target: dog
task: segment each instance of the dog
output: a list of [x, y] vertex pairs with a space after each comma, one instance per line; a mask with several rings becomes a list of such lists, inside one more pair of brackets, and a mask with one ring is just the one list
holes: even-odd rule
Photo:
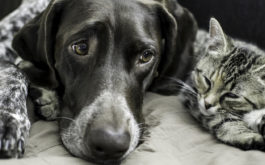
[[[59, 122], [61, 139], [66, 148], [75, 156], [101, 164], [118, 163], [137, 147], [142, 135], [141, 125], [144, 121], [141, 111], [144, 94], [147, 90], [167, 94], [173, 93], [170, 89], [170, 83], [166, 77], [185, 79], [192, 66], [191, 61], [193, 61], [192, 48], [197, 26], [191, 13], [180, 5], [174, 0], [96, 0], [52, 0], [47, 9], [23, 27], [13, 40], [13, 47], [23, 60], [31, 62], [34, 68], [24, 70], [30, 82], [57, 91], [59, 96], [62, 100], [61, 109], [61, 118]], [[32, 73], [34, 69], [38, 71]]]

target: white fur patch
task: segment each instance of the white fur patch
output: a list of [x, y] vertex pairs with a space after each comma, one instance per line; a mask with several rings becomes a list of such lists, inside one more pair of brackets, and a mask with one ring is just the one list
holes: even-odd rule
[[216, 106], [212, 107], [208, 109], [206, 109], [205, 104], [205, 102], [203, 98], [199, 99], [199, 109], [202, 114], [206, 116], [210, 116], [216, 114], [217, 112], [218, 107]]
[[265, 84], [264, 80], [263, 80], [259, 77], [257, 77], [257, 81], [264, 86], [265, 86]]
[[265, 114], [265, 109], [260, 109], [262, 110], [256, 110], [249, 113], [245, 115], [244, 114], [243, 120], [247, 123], [248, 127], [249, 127], [255, 130], [256, 131], [258, 131], [258, 127], [257, 127], [259, 123], [260, 123], [262, 119]]
[[258, 72], [264, 69], [265, 67], [265, 65], [263, 65], [261, 66], [251, 72], [255, 73], [253, 72]]

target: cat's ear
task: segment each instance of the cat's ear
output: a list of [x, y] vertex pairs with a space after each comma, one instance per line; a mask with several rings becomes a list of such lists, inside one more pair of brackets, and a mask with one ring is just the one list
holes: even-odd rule
[[229, 48], [230, 42], [226, 35], [225, 34], [220, 24], [215, 18], [211, 18], [210, 21], [209, 33], [210, 37], [210, 42], [211, 42], [208, 49], [210, 50], [208, 51], [219, 52], [227, 52]]

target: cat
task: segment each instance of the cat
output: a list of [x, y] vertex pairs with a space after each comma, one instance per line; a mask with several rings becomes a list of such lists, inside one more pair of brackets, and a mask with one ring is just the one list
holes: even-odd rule
[[232, 38], [226, 35], [218, 21], [212, 17], [210, 23], [209, 32], [201, 30], [198, 31], [194, 45], [194, 50], [196, 57], [195, 66], [188, 79], [185, 83], [180, 82], [182, 87], [181, 92], [183, 102], [192, 116], [196, 119], [218, 139], [222, 142], [245, 150], [254, 149], [265, 150], [265, 59], [265, 52], [254, 45], [238, 40]]

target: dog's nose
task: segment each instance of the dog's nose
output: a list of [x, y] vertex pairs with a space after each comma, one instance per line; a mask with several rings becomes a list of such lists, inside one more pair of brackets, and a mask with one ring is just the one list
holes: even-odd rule
[[118, 159], [122, 157], [127, 151], [129, 147], [130, 143], [130, 135], [128, 131], [122, 130], [117, 130], [110, 128], [100, 128], [102, 129], [91, 130], [89, 136], [90, 136], [89, 141], [89, 145], [90, 143], [91, 150], [94, 156], [101, 159]]

